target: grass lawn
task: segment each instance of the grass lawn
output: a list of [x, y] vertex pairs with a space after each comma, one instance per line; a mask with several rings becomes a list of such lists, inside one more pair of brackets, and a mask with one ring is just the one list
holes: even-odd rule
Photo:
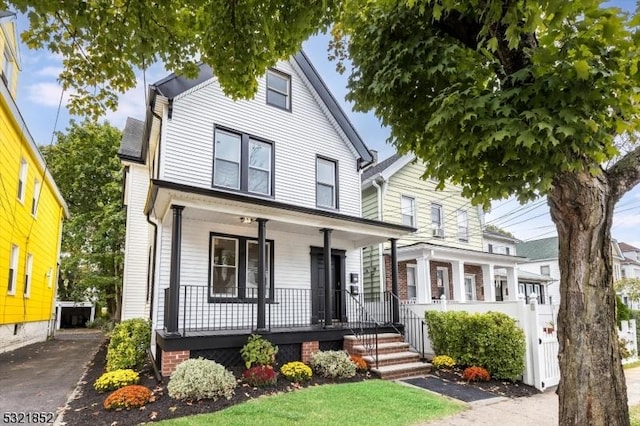
[[184, 426], [216, 424], [233, 425], [337, 425], [408, 425], [449, 416], [465, 409], [464, 405], [425, 391], [392, 382], [379, 380], [369, 380], [361, 382], [312, 387], [293, 392], [266, 397], [239, 404], [218, 412], [186, 417], [159, 422], [158, 425], [179, 425]]
[[629, 369], [633, 368], [640, 367], [640, 361], [635, 361], [635, 362], [623, 365], [623, 369]]
[[631, 426], [640, 426], [640, 405], [636, 405], [629, 408], [630, 416], [630, 420]]

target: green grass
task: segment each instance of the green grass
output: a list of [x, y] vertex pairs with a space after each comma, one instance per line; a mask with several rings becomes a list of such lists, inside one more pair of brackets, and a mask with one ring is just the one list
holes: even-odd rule
[[370, 426], [410, 425], [449, 416], [465, 409], [464, 405], [425, 391], [392, 382], [379, 380], [370, 380], [362, 382], [312, 387], [293, 392], [261, 398], [236, 405], [218, 412], [163, 421], [157, 424], [166, 426], [170, 425], [189, 426], [214, 424], [259, 426], [264, 425], [362, 425]]
[[624, 364], [623, 367], [625, 369], [629, 369], [633, 368], [640, 367], [640, 359], [639, 361], [633, 362], [634, 363]]
[[640, 426], [640, 405], [636, 405], [629, 408], [630, 416], [630, 422], [631, 426]]

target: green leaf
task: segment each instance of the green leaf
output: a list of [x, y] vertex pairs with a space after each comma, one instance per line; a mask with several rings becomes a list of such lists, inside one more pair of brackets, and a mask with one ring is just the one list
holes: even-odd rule
[[584, 80], [588, 78], [589, 74], [589, 64], [584, 60], [579, 60], [575, 62], [574, 63], [574, 68], [576, 72], [578, 79]]

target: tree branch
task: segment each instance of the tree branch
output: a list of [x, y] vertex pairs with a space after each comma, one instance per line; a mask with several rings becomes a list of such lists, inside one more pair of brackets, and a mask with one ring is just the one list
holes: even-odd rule
[[606, 173], [612, 193], [612, 196], [616, 202], [627, 192], [640, 182], [640, 144], [637, 147], [625, 155], [615, 164], [609, 169]]

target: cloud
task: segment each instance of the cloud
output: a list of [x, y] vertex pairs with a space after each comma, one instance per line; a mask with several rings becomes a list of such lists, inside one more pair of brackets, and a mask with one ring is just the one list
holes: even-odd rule
[[[57, 108], [59, 103], [62, 90], [62, 88], [58, 83], [52, 82], [37, 82], [26, 87], [26, 94], [28, 101], [40, 106]], [[63, 97], [63, 106], [68, 103], [70, 92], [66, 91]]]
[[36, 72], [36, 75], [41, 76], [58, 78], [58, 77], [62, 71], [62, 67], [56, 66], [46, 66]]
[[630, 212], [628, 213], [616, 214], [614, 217], [614, 221], [612, 229], [620, 230], [618, 229], [632, 228], [635, 230], [639, 227], [640, 223], [640, 214]]

